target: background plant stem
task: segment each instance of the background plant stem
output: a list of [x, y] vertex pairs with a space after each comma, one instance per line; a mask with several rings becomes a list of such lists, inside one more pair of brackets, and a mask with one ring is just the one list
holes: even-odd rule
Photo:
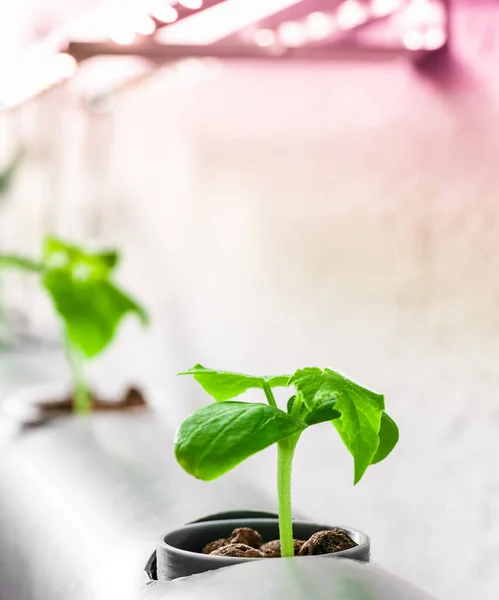
[[86, 383], [83, 371], [83, 361], [80, 354], [72, 345], [70, 341], [66, 338], [66, 352], [72, 375], [73, 385], [73, 409], [76, 414], [89, 414], [92, 408], [91, 397], [88, 387]]

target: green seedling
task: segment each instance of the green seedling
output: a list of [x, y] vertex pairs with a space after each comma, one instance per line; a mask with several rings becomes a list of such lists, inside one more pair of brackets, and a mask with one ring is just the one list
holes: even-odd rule
[[130, 313], [137, 315], [141, 322], [145, 325], [148, 319], [146, 311], [113, 281], [113, 275], [119, 261], [119, 253], [113, 250], [109, 251], [93, 252], [53, 237], [49, 237], [45, 240], [41, 261], [33, 260], [29, 258], [13, 255], [0, 255], [0, 268], [13, 268], [33, 273], [39, 276], [42, 287], [48, 294], [54, 308], [61, 321], [67, 356], [72, 376], [74, 408], [77, 413], [88, 413], [92, 405], [90, 391], [84, 375], [84, 361], [96, 357], [106, 349], [114, 338], [120, 324], [125, 316]]
[[[177, 431], [174, 448], [177, 461], [186, 472], [202, 480], [209, 481], [218, 478], [252, 455], [276, 443], [278, 451], [277, 478], [278, 504], [281, 556], [288, 557], [294, 556], [291, 496], [292, 461], [297, 443], [305, 430], [320, 423], [331, 421], [354, 460], [354, 484], [358, 483], [369, 466], [378, 463], [388, 456], [395, 446], [399, 436], [398, 427], [385, 411], [384, 397], [357, 384], [331, 369], [308, 368], [300, 369], [292, 375], [261, 377], [207, 369], [199, 364], [180, 375], [191, 375], [216, 402], [198, 409], [185, 419]], [[231, 400], [251, 388], [260, 388], [264, 392], [267, 403], [251, 403]], [[279, 408], [272, 390], [277, 387], [295, 388], [287, 403], [286, 410]]]

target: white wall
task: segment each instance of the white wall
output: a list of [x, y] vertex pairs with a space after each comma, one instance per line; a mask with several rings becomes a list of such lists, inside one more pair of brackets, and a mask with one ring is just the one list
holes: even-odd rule
[[[214, 367], [269, 373], [287, 371], [306, 365], [328, 365], [386, 394], [387, 406], [401, 426], [401, 442], [394, 455], [353, 488], [351, 462], [327, 424], [306, 435], [296, 459], [295, 507], [319, 520], [350, 524], [372, 535], [374, 560], [447, 600], [496, 600], [499, 589], [499, 390], [499, 179], [496, 172], [499, 153], [499, 57], [493, 45], [498, 9], [475, 12], [460, 7], [455, 21], [456, 48], [452, 76], [431, 78], [402, 63], [375, 65], [342, 64], [266, 67], [254, 64], [225, 64], [204, 82], [169, 91], [161, 76], [119, 97], [113, 119], [111, 181], [102, 235], [125, 244], [128, 256], [123, 276], [149, 301], [157, 326], [128, 369], [168, 386], [177, 414], [202, 401], [193, 384], [173, 378], [174, 372], [198, 361]], [[274, 466], [270, 450], [241, 467], [263, 487], [273, 487]]]

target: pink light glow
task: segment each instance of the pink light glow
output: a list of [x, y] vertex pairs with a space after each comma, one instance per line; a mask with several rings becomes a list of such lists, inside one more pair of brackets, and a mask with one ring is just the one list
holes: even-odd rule
[[435, 27], [427, 31], [424, 37], [424, 47], [429, 50], [436, 50], [444, 46], [447, 40], [447, 36], [445, 30], [441, 28]]
[[176, 9], [167, 2], [157, 2], [153, 8], [152, 15], [158, 20], [164, 23], [174, 23], [178, 18], [178, 13]]
[[2, 75], [2, 92], [0, 96], [0, 104], [6, 107], [14, 107], [60, 82], [72, 76], [76, 71], [78, 67], [74, 58], [67, 53], [51, 53], [48, 48], [36, 47], [34, 49], [26, 51], [21, 58], [10, 66], [10, 70]]
[[131, 44], [135, 41], [136, 37], [136, 33], [132, 30], [123, 29], [121, 30], [116, 30], [110, 33], [110, 39], [117, 44], [122, 45], [127, 45]]
[[203, 0], [178, 0], [180, 4], [187, 8], [195, 10], [195, 9], [199, 9], [201, 8], [203, 4]]
[[76, 71], [77, 67], [77, 63], [74, 57], [66, 53], [57, 53], [51, 61], [55, 80], [65, 79], [69, 77]]
[[412, 0], [407, 9], [400, 13], [397, 17], [401, 33], [403, 43], [408, 49], [415, 50], [435, 50], [444, 46], [447, 39], [445, 27], [446, 23], [446, 14], [444, 6], [442, 2], [438, 0]]
[[338, 7], [337, 18], [338, 26], [342, 29], [350, 29], [362, 24], [368, 19], [368, 11], [365, 5], [357, 0], [347, 0]]
[[387, 16], [395, 12], [401, 8], [405, 2], [405, 0], [372, 0], [370, 7], [370, 13], [375, 17], [380, 17]]
[[214, 43], [243, 29], [277, 12], [300, 2], [302, 0], [229, 0], [188, 17], [177, 23], [157, 33], [157, 39], [164, 43], [201, 45]]
[[135, 26], [135, 30], [137, 34], [144, 35], [151, 35], [156, 30], [156, 26], [154, 20], [149, 17], [142, 17]]
[[276, 39], [275, 33], [269, 29], [260, 29], [255, 32], [254, 37], [254, 41], [257, 46], [262, 47], [267, 47], [271, 46], [275, 43]]
[[331, 35], [335, 28], [335, 23], [333, 17], [322, 12], [313, 12], [306, 19], [305, 24], [307, 36], [310, 40], [317, 41], [321, 40]]
[[416, 30], [412, 30], [407, 32], [403, 37], [403, 43], [406, 48], [413, 51], [422, 50], [425, 44], [425, 37], [420, 31]]
[[428, 26], [442, 24], [445, 20], [445, 9], [442, 2], [439, 0], [413, 0], [405, 12], [405, 18], [415, 26]]
[[298, 22], [289, 21], [281, 24], [278, 29], [278, 34], [279, 40], [284, 46], [291, 47], [298, 47], [303, 46], [306, 42], [306, 33], [304, 27]]

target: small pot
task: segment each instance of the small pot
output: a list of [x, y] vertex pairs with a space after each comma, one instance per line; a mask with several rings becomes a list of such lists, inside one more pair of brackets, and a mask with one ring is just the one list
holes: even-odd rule
[[[208, 543], [220, 538], [227, 538], [234, 529], [241, 527], [250, 527], [260, 532], [265, 542], [279, 538], [278, 519], [257, 517], [250, 510], [245, 518], [241, 510], [234, 518], [222, 518], [218, 520], [204, 520], [186, 525], [162, 536], [157, 545], [156, 552], [156, 576], [159, 581], [167, 581], [203, 572], [250, 561], [261, 560], [280, 560], [275, 558], [249, 558], [229, 557], [206, 555], [201, 553], [202, 548]], [[370, 540], [368, 536], [358, 531], [345, 527], [340, 527], [359, 545], [353, 548], [326, 555], [332, 558], [350, 558], [365, 562], [370, 560]], [[331, 525], [319, 524], [301, 520], [293, 522], [294, 538], [306, 540], [316, 532], [333, 528]]]

